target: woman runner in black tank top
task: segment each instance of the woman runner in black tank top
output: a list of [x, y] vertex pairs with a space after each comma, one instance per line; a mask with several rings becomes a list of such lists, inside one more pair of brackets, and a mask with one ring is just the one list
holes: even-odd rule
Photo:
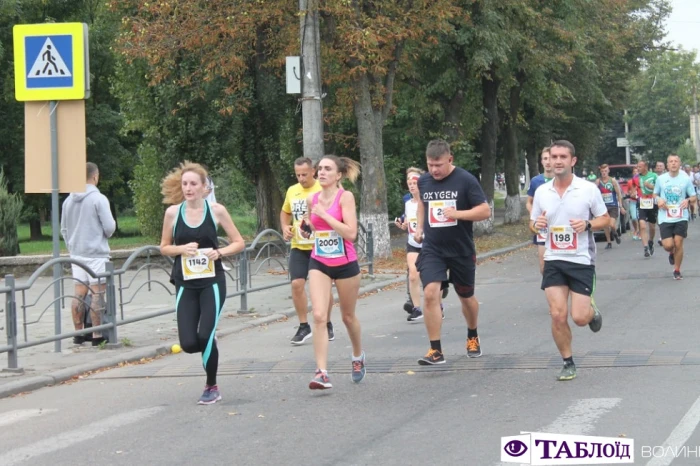
[[[207, 379], [204, 392], [197, 403], [201, 404], [212, 404], [222, 399], [216, 381], [218, 366], [218, 351], [215, 332], [226, 295], [226, 280], [221, 261], [222, 256], [241, 252], [245, 247], [245, 243], [224, 206], [216, 203], [210, 204], [204, 199], [207, 173], [199, 164], [184, 162], [163, 180], [162, 189], [165, 204], [173, 204], [166, 210], [160, 247], [162, 255], [175, 257], [170, 281], [176, 286], [176, 312], [180, 345], [186, 353], [201, 353]], [[229, 246], [218, 248], [217, 225], [221, 225], [228, 237]]]

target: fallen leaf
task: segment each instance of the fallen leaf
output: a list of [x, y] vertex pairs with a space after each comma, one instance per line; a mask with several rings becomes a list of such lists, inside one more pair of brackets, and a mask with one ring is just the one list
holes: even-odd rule
[[414, 371], [410, 370], [405, 373], [408, 375], [414, 375], [415, 373]]

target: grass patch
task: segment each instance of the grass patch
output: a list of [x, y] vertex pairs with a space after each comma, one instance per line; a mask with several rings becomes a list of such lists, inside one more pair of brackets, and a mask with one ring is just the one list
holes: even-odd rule
[[[138, 226], [138, 219], [134, 216], [124, 216], [118, 218], [119, 233], [108, 240], [111, 250], [126, 249], [132, 249], [147, 245], [156, 245], [160, 244], [160, 238], [151, 238], [141, 235]], [[17, 227], [20, 250], [20, 255], [38, 255], [51, 254], [53, 250], [52, 239], [52, 229], [50, 223], [43, 223], [42, 228], [42, 240], [30, 241], [30, 229], [28, 224], [21, 224]], [[257, 219], [255, 215], [239, 214], [233, 213], [232, 218], [241, 235], [248, 241], [252, 240], [256, 235]], [[60, 253], [68, 253], [62, 238], [60, 238]], [[220, 227], [219, 232], [220, 236], [225, 236], [223, 231]]]
[[[529, 228], [527, 217], [523, 217], [520, 223], [508, 225], [500, 225], [495, 227], [493, 234], [475, 237], [475, 242], [477, 253], [481, 254], [528, 241], [532, 239], [532, 233]], [[406, 269], [406, 256], [405, 247], [392, 249], [392, 258], [375, 260], [375, 268], [378, 272], [401, 271]]]

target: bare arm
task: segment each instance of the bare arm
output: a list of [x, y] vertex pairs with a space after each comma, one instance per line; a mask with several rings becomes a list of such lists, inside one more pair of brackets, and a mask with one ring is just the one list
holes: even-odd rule
[[620, 212], [624, 214], [625, 210], [623, 206], [623, 199], [621, 190], [618, 181], [613, 178], [614, 185], [614, 189], [615, 189], [618, 201], [619, 209], [620, 207]]
[[528, 196], [528, 198], [526, 202], [526, 208], [529, 214], [530, 213], [532, 212], [533, 202], [534, 197], [532, 196]]
[[479, 221], [484, 220], [490, 218], [491, 214], [491, 209], [488, 203], [482, 203], [468, 210], [457, 211], [455, 216], [458, 220], [467, 221]]
[[[357, 236], [357, 225], [356, 206], [354, 196], [351, 192], [346, 191], [341, 195], [340, 204], [343, 220], [342, 222], [332, 217], [324, 211], [320, 217], [340, 235], [344, 239], [354, 242]], [[318, 204], [313, 208], [318, 209]]]
[[281, 209], [280, 214], [280, 223], [282, 231], [283, 236], [285, 241], [289, 241], [294, 235], [292, 222], [293, 218], [292, 214], [288, 213]]
[[420, 198], [417, 202], [417, 215], [416, 213], [417, 221], [417, 225], [416, 230], [414, 233], [414, 239], [418, 244], [422, 243], [425, 210], [423, 202]]

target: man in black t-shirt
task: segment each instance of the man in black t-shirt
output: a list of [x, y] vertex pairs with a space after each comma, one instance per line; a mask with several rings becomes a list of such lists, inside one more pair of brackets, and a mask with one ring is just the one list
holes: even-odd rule
[[417, 362], [422, 365], [441, 364], [445, 362], [440, 340], [442, 320], [439, 301], [441, 282], [450, 279], [462, 305], [462, 312], [467, 322], [468, 332], [466, 345], [469, 358], [482, 356], [477, 329], [479, 305], [474, 295], [476, 254], [473, 238], [472, 223], [490, 218], [491, 212], [486, 197], [477, 179], [467, 171], [452, 164], [453, 159], [448, 142], [433, 139], [428, 145], [426, 151], [428, 173], [422, 175], [417, 183], [422, 202], [418, 202], [416, 241], [422, 242], [422, 249], [416, 265], [424, 288], [424, 319], [430, 341], [431, 350]]

